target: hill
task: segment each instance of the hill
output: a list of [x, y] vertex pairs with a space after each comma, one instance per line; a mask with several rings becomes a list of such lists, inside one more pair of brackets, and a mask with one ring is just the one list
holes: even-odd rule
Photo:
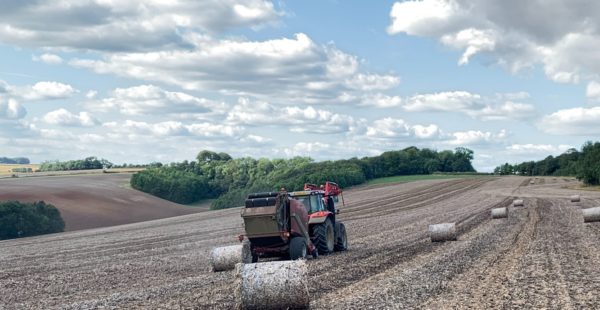
[[58, 208], [65, 222], [67, 231], [118, 225], [164, 218], [200, 212], [208, 209], [201, 207], [190, 207], [167, 201], [154, 196], [131, 189], [128, 185], [131, 174], [97, 174], [93, 175], [70, 175], [64, 176], [0, 179], [0, 201], [9, 200], [17, 200], [25, 202], [42, 201], [52, 204]]

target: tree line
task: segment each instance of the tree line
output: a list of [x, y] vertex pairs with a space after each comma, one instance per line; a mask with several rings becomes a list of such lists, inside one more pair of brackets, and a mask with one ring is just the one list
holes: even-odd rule
[[600, 185], [600, 142], [594, 142], [588, 141], [582, 146], [581, 151], [572, 148], [560, 155], [555, 157], [550, 155], [542, 160], [536, 161], [528, 161], [512, 165], [508, 163], [499, 166], [494, 169], [494, 174], [507, 175], [516, 174], [518, 175], [531, 176], [537, 175], [542, 176], [575, 176], [588, 185]]
[[59, 171], [78, 170], [101, 169], [111, 168], [113, 165], [111, 162], [105, 159], [99, 159], [93, 156], [80, 160], [58, 161], [46, 161], [41, 164], [39, 170], [42, 171]]
[[0, 157], [0, 164], [30, 164], [30, 160], [28, 158], [22, 157], [11, 158], [5, 157]]
[[212, 205], [213, 210], [242, 205], [247, 193], [259, 191], [273, 191], [283, 187], [289, 190], [298, 190], [303, 188], [304, 183], [322, 183], [328, 180], [334, 181], [344, 187], [360, 184], [375, 178], [403, 175], [428, 174], [439, 172], [475, 172], [471, 162], [473, 158], [473, 151], [465, 148], [458, 148], [454, 150], [437, 151], [425, 148], [410, 147], [402, 150], [385, 152], [378, 156], [329, 161], [317, 162], [308, 157], [296, 157], [289, 159], [269, 159], [265, 158], [255, 159], [248, 157], [233, 159], [230, 155], [206, 150], [200, 152], [194, 161], [185, 161], [148, 169], [134, 174], [131, 179], [131, 187], [168, 200], [185, 204], [208, 198], [217, 198]]
[[58, 209], [53, 206], [42, 201], [31, 203], [23, 203], [15, 201], [0, 202], [0, 240], [39, 235], [44, 234], [60, 232], [64, 231], [65, 224]]

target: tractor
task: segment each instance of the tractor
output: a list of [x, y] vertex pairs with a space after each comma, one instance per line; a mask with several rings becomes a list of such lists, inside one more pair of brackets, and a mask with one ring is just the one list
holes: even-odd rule
[[336, 219], [339, 213], [338, 204], [344, 204], [341, 188], [335, 182], [327, 182], [323, 185], [305, 184], [303, 191], [288, 192], [284, 189], [278, 192], [269, 192], [253, 193], [248, 195], [241, 213], [244, 222], [245, 234], [239, 236], [240, 241], [249, 240], [252, 257], [252, 262], [257, 262], [259, 258], [276, 257], [284, 257], [294, 260], [311, 256], [316, 259], [320, 255], [325, 255], [338, 251], [345, 251], [348, 246], [345, 225]]

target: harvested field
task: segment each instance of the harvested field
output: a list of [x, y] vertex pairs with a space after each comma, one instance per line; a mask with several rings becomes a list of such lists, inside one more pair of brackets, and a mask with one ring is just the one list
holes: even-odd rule
[[139, 222], [206, 211], [206, 207], [189, 207], [170, 202], [145, 193], [134, 190], [129, 187], [130, 174], [100, 174], [89, 175], [74, 175], [64, 176], [0, 179], [0, 201], [9, 200], [17, 200], [25, 202], [30, 202], [42, 200], [55, 206], [59, 209], [66, 224], [66, 231], [111, 226]]
[[[600, 303], [600, 269], [596, 267], [600, 257], [600, 223], [583, 223], [581, 208], [600, 206], [600, 192], [574, 191], [563, 187], [576, 185], [575, 181], [552, 182], [542, 178], [532, 187], [524, 177], [491, 177], [466, 179], [434, 180], [353, 188], [345, 193], [346, 206], [340, 215], [346, 224], [349, 241], [349, 251], [307, 260], [312, 309], [440, 309], [539, 308], [560, 309], [593, 308]], [[237, 244], [236, 237], [242, 230], [240, 210], [236, 208], [134, 224], [0, 242], [0, 291], [0, 308], [15, 309], [40, 308], [48, 309], [131, 308], [167, 308], [234, 309], [235, 270], [212, 273], [208, 257], [212, 247]], [[455, 222], [459, 240], [432, 244], [427, 233], [428, 224]], [[508, 219], [490, 220], [491, 208], [509, 207]], [[581, 206], [574, 206], [568, 198], [573, 194], [582, 194]], [[524, 207], [514, 208], [511, 203], [516, 197], [524, 199]]]

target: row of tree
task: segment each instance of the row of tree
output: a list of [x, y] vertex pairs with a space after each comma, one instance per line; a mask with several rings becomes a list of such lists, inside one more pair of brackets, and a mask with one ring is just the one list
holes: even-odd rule
[[46, 161], [41, 164], [39, 170], [42, 171], [59, 171], [78, 170], [101, 169], [105, 169], [110, 168], [114, 165], [106, 159], [99, 159], [92, 156], [81, 160], [57, 161]]
[[58, 209], [53, 206], [42, 201], [31, 203], [23, 203], [16, 201], [8, 201], [4, 202], [0, 202], [0, 240], [39, 235], [44, 234], [60, 232], [64, 231], [65, 224]]
[[302, 189], [304, 183], [322, 183], [328, 180], [334, 181], [345, 187], [360, 184], [370, 179], [400, 175], [429, 174], [436, 172], [474, 172], [471, 162], [473, 158], [473, 152], [465, 148], [458, 148], [454, 151], [440, 151], [410, 147], [402, 150], [386, 152], [378, 156], [331, 161], [315, 162], [310, 157], [297, 157], [289, 159], [269, 159], [265, 158], [255, 159], [248, 157], [234, 159], [226, 153], [218, 153], [206, 150], [199, 153], [195, 161], [186, 161], [149, 169], [136, 173], [131, 180], [132, 187], [168, 200], [185, 204], [208, 198], [217, 198], [212, 207], [216, 209], [239, 206], [249, 192], [276, 190], [283, 187], [289, 190]]
[[28, 158], [22, 157], [11, 158], [5, 157], [0, 157], [0, 164], [30, 164], [30, 160]]
[[513, 174], [529, 176], [537, 175], [544, 176], [575, 176], [588, 185], [600, 185], [600, 142], [586, 142], [582, 147], [580, 152], [574, 148], [570, 149], [558, 156], [549, 156], [542, 160], [538, 161], [528, 161], [513, 165], [506, 163], [495, 168], [494, 174], [507, 175]]

